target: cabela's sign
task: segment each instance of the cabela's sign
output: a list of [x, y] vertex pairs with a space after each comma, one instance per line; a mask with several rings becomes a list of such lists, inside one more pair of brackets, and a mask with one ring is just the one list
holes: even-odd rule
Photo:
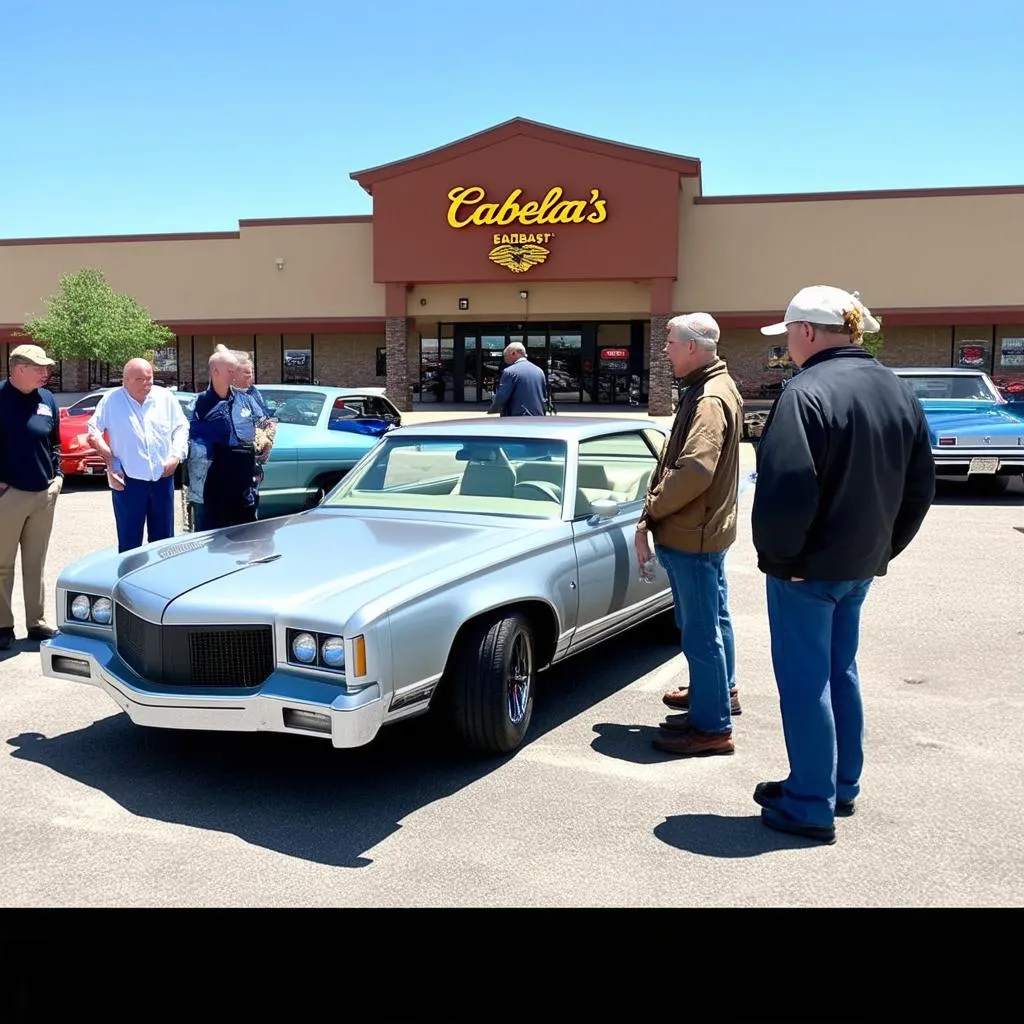
[[[600, 224], [607, 219], [606, 199], [601, 198], [599, 189], [591, 188], [587, 199], [566, 199], [562, 187], [551, 187], [542, 200], [521, 200], [523, 189], [516, 188], [500, 202], [487, 201], [486, 190], [480, 186], [456, 186], [449, 191], [447, 221], [452, 228], [510, 226], [530, 227], [551, 225]], [[492, 235], [492, 247], [488, 255], [493, 262], [516, 273], [521, 273], [546, 260], [551, 251], [546, 247], [554, 232], [500, 232]]]

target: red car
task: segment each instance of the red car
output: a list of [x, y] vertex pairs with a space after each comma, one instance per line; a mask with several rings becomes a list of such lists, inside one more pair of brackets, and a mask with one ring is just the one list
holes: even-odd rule
[[[114, 388], [103, 388], [80, 399], [68, 407], [59, 409], [60, 423], [61, 453], [62, 469], [65, 475], [101, 475], [105, 472], [103, 459], [90, 447], [86, 439], [87, 433], [87, 424], [102, 395]], [[105, 432], [104, 439], [109, 440]]]

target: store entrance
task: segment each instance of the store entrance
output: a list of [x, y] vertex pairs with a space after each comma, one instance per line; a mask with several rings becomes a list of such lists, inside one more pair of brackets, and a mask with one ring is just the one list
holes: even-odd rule
[[455, 324], [453, 359], [453, 401], [469, 403], [490, 402], [493, 398], [504, 363], [504, 349], [514, 341], [525, 345], [529, 360], [542, 368], [548, 376], [549, 390], [555, 402], [576, 403], [593, 401], [592, 389], [586, 386], [583, 364], [584, 336], [583, 325]]
[[503, 351], [512, 341], [524, 344], [529, 360], [543, 369], [548, 379], [549, 392], [556, 405], [636, 405], [640, 399], [644, 360], [644, 325], [643, 321], [610, 323], [440, 323], [435, 332], [421, 334], [419, 401], [481, 406], [492, 402], [504, 364]]

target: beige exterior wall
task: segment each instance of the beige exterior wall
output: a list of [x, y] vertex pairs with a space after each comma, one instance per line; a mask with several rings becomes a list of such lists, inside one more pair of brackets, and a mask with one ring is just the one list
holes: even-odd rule
[[[57, 290], [60, 277], [88, 265], [102, 270], [113, 289], [134, 295], [158, 321], [278, 318], [373, 317], [384, 316], [384, 286], [372, 282], [372, 225], [368, 222], [241, 227], [239, 238], [202, 238], [179, 240], [80, 242], [0, 245], [0, 323], [20, 324], [30, 315], [43, 312], [47, 298]], [[285, 260], [282, 271], [276, 268], [277, 258]]]
[[[527, 274], [511, 275], [509, 283], [497, 285], [426, 285], [413, 287], [407, 294], [407, 314], [421, 319], [472, 322], [484, 320], [517, 321], [561, 319], [641, 319], [650, 316], [650, 285], [646, 282], [532, 283]], [[458, 298], [469, 298], [469, 311], [459, 311]], [[520, 290], [528, 291], [528, 300], [520, 299]]]
[[673, 296], [676, 309], [716, 312], [783, 309], [797, 289], [812, 283], [831, 283], [859, 292], [871, 308], [979, 306], [1011, 306], [1024, 304], [1019, 233], [1024, 222], [1024, 194], [815, 201], [705, 204], [680, 203], [680, 269]]
[[[719, 204], [693, 203], [697, 185], [684, 179], [680, 197], [680, 259], [672, 306], [677, 310], [704, 309], [714, 312], [780, 310], [799, 286], [824, 280], [860, 290], [869, 306], [881, 308], [1024, 305], [1018, 249], [1019, 225], [1024, 224], [1024, 195], [1003, 195]], [[114, 288], [135, 295], [157, 320], [232, 320], [384, 317], [384, 286], [372, 282], [372, 224], [346, 223], [241, 227], [238, 238], [53, 243], [0, 245], [0, 324], [17, 324], [42, 309], [63, 275], [86, 265], [101, 268]], [[526, 273], [501, 284], [420, 286], [407, 293], [407, 315], [435, 319], [647, 318], [651, 312], [648, 282], [534, 283]], [[822, 239], [820, 246], [804, 248], [794, 241], [802, 236]], [[459, 297], [470, 298], [469, 312], [458, 311]], [[520, 288], [530, 292], [527, 302], [519, 298]]]

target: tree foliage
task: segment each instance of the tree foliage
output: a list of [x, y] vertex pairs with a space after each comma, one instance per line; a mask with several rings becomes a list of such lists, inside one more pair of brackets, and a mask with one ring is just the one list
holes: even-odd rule
[[45, 313], [26, 320], [21, 334], [44, 346], [54, 359], [83, 358], [119, 365], [136, 356], [152, 360], [154, 350], [173, 341], [174, 332], [152, 320], [147, 310], [131, 296], [114, 292], [99, 269], [86, 267], [61, 277], [58, 291], [48, 299]]
[[871, 355], [877, 357], [878, 353], [884, 345], [884, 334], [882, 330], [882, 317], [876, 315], [875, 318], [879, 324], [879, 331], [872, 333], [865, 333], [862, 338], [862, 346]]

